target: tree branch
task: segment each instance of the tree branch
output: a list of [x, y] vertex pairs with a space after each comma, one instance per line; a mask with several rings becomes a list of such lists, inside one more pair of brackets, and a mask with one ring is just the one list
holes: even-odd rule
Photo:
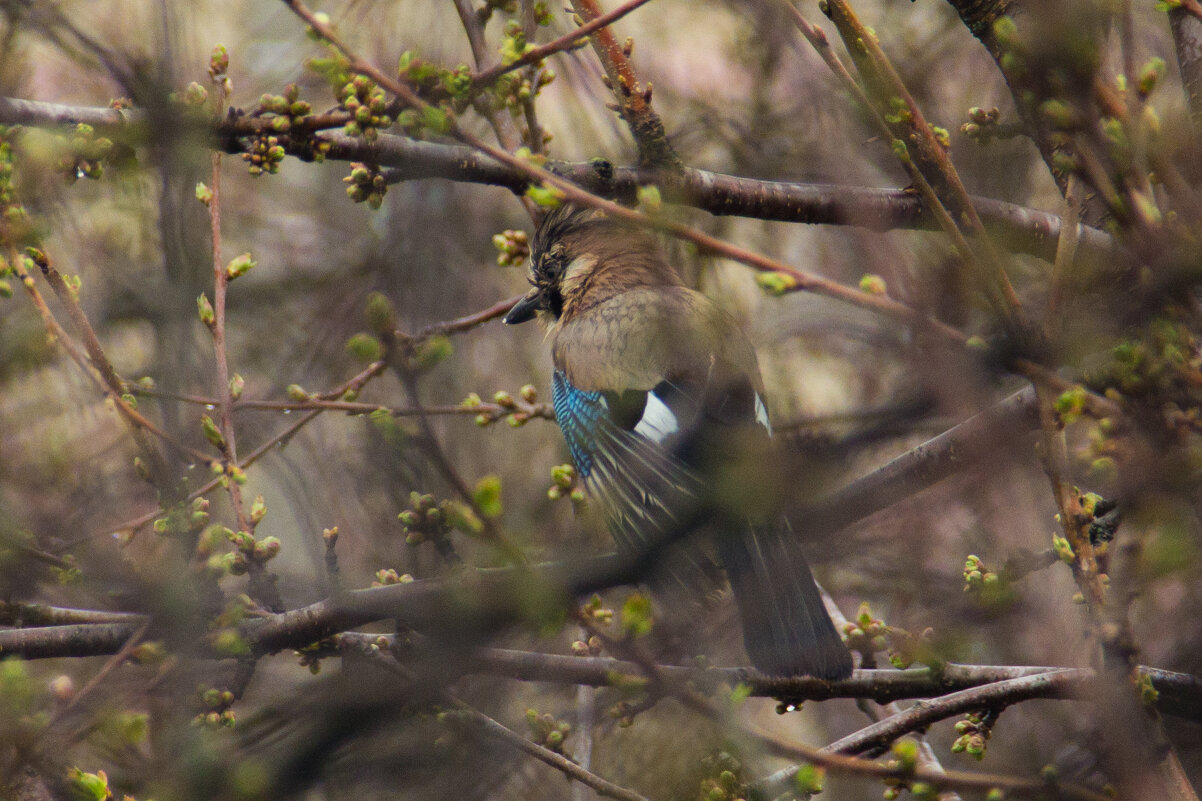
[[[640, 186], [657, 185], [667, 201], [698, 208], [713, 214], [809, 224], [852, 225], [874, 230], [938, 230], [938, 225], [918, 196], [908, 190], [765, 181], [688, 168], [666, 171], [615, 166], [604, 160], [580, 163], [549, 160], [546, 169], [590, 192], [631, 204]], [[420, 141], [384, 133], [373, 143], [336, 133], [324, 133], [321, 138], [332, 145], [327, 158], [350, 161], [370, 161], [386, 168], [385, 177], [390, 183], [433, 178], [498, 186], [520, 193], [531, 183], [528, 176], [469, 147]], [[973, 195], [971, 199], [987, 230], [1006, 248], [1053, 261], [1061, 226], [1059, 215]], [[69, 106], [0, 97], [0, 123], [45, 126], [85, 122], [99, 128], [125, 128], [138, 125], [144, 116], [141, 111]], [[1080, 257], [1101, 261], [1112, 260], [1113, 244], [1108, 234], [1093, 228], [1080, 228]], [[227, 152], [242, 152], [236, 138], [255, 132], [249, 118], [223, 121], [214, 133]], [[285, 142], [294, 155], [311, 158], [309, 145]]]

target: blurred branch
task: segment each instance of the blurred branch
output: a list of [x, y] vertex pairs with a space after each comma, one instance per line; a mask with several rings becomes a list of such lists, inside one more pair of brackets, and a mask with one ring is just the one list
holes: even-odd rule
[[1173, 37], [1175, 50], [1192, 123], [1195, 143], [1202, 137], [1202, 12], [1202, 8], [1197, 0], [1188, 0], [1180, 6], [1170, 9], [1168, 14]]
[[45, 604], [0, 601], [0, 625], [19, 627], [54, 626], [69, 624], [135, 622], [144, 618], [134, 613], [66, 608], [50, 606]]
[[[1032, 91], [1033, 77], [1024, 59], [1006, 58], [1013, 45], [998, 34], [997, 24], [1000, 19], [1022, 17], [1027, 21], [1035, 22], [1032, 12], [1038, 10], [1041, 4], [1037, 2], [1029, 4], [1023, 0], [947, 0], [957, 13], [965, 27], [981, 42], [995, 62], [1005, 81], [1026, 130], [1036, 145], [1049, 171], [1063, 194], [1067, 190], [1068, 174], [1058, 156], [1071, 150], [1063, 137], [1058, 137], [1050, 120], [1040, 112], [1040, 104], [1047, 98], [1043, 93]], [[1106, 204], [1100, 194], [1090, 194], [1083, 199], [1082, 218], [1089, 226], [1100, 225], [1107, 215]], [[1069, 25], [1082, 25], [1085, 21], [1077, 17]]]
[[9, 263], [20, 278], [46, 325], [50, 335], [56, 339], [71, 358], [114, 405], [128, 424], [130, 432], [139, 451], [147, 460], [152, 478], [162, 495], [169, 500], [173, 493], [165, 462], [147, 434], [153, 434], [175, 449], [191, 458], [208, 459], [206, 455], [178, 441], [135, 409], [125, 398], [127, 387], [117, 374], [106, 356], [95, 332], [70, 288], [42, 251], [29, 248], [29, 263], [38, 267], [57, 298], [64, 306], [78, 335], [82, 338], [86, 355], [59, 324], [25, 269], [25, 259], [13, 253]]
[[[1022, 306], [948, 153], [946, 145], [936, 135], [879, 44], [877, 37], [862, 24], [853, 10], [844, 0], [831, 0], [820, 7], [836, 26], [863, 81], [864, 90], [853, 81], [848, 85], [892, 143], [895, 153], [955, 246], [1000, 320], [1014, 337], [1025, 337], [1027, 324]], [[807, 38], [817, 47], [829, 53], [824, 36], [806, 33]], [[799, 26], [813, 30], [789, 2]], [[840, 65], [836, 72], [848, 84], [847, 70]], [[838, 59], [830, 52], [827, 62]]]
[[0, 630], [0, 658], [16, 656], [29, 660], [51, 658], [73, 658], [114, 654], [135, 634], [142, 624], [136, 620], [126, 623], [85, 623], [72, 625]]
[[[924, 783], [938, 790], [946, 789], [1003, 790], [1024, 794], [1049, 791], [1047, 780], [1017, 776], [944, 770], [941, 766], [931, 767], [897, 761], [885, 763], [785, 741], [775, 736], [745, 725], [740, 727], [742, 734], [756, 742], [769, 753], [825, 768], [830, 772], [845, 775], [895, 779], [908, 785]], [[688, 707], [713, 720], [728, 722], [723, 708], [687, 689], [678, 689], [673, 695]], [[1104, 801], [1110, 797], [1079, 785], [1057, 783], [1051, 791], [1060, 797], [1093, 801]]]
[[588, 770], [562, 755], [531, 741], [484, 714], [471, 708], [464, 708], [462, 711], [481, 732], [510, 745], [558, 770], [568, 777], [596, 791], [599, 795], [624, 801], [647, 801], [646, 798], [633, 791], [615, 784]]
[[[739, 216], [773, 221], [833, 225], [852, 225], [876, 231], [901, 230], [941, 230], [921, 197], [911, 190], [765, 181], [685, 167], [674, 171], [614, 166], [605, 160], [577, 163], [548, 160], [546, 169], [593, 193], [633, 204], [640, 186], [657, 185], [668, 202], [695, 207], [718, 216]], [[392, 167], [383, 174], [388, 182], [434, 178], [497, 185], [521, 193], [529, 184], [528, 178], [462, 146], [420, 142], [386, 134], [377, 140], [375, 154], [382, 166]], [[1009, 249], [1053, 261], [1061, 225], [1058, 215], [973, 195], [972, 200], [987, 230]], [[1108, 258], [1114, 248], [1110, 237], [1098, 229], [1081, 227], [1081, 251], [1096, 260]], [[328, 157], [355, 160], [364, 158], [364, 144], [338, 133], [323, 137], [333, 145]]]
[[902, 454], [881, 467], [854, 481], [808, 509], [800, 509], [797, 513], [805, 516], [807, 528], [813, 520], [833, 532], [900, 501], [964, 468], [967, 463], [997, 450], [998, 444], [1004, 438], [1013, 440], [1017, 432], [1034, 430], [1038, 422], [1035, 392], [1030, 387], [1010, 396], [986, 410]]
[[[565, 756], [525, 737], [461, 700], [448, 690], [440, 690], [440, 702], [451, 709], [445, 719], [447, 723], [467, 723], [476, 732], [498, 740], [558, 770], [568, 778], [595, 790], [600, 795], [622, 801], [649, 801], [642, 796], [593, 773]], [[390, 658], [379, 648], [371, 647], [386, 639], [396, 639], [378, 636], [364, 642], [344, 643], [351, 646], [350, 653], [365, 656], [377, 666], [411, 684], [414, 677], [405, 666]]]
[[[383, 410], [395, 417], [454, 415], [486, 416], [491, 419], [498, 419], [516, 411], [526, 419], [535, 418], [555, 420], [554, 408], [545, 403], [529, 404], [515, 398], [513, 408], [493, 403], [483, 403], [473, 406], [457, 405], [453, 406], [389, 407], [371, 403], [344, 401], [325, 401], [321, 400], [299, 401], [240, 400], [234, 409], [289, 410], [302, 410], [317, 409], [347, 412], [351, 414], [368, 414]], [[203, 399], [195, 399], [195, 403], [204, 403]]]
[[[938, 674], [926, 668], [858, 670], [848, 679], [830, 682], [809, 677], [771, 677], [745, 667], [710, 668], [658, 665], [654, 668], [673, 682], [692, 682], [707, 692], [721, 685], [746, 685], [754, 697], [787, 698], [795, 702], [855, 698], [883, 702], [919, 698], [952, 699], [958, 705], [962, 693], [980, 689], [975, 709], [989, 704], [979, 702], [995, 693], [1021, 700], [1028, 698], [1072, 699], [1088, 695], [1097, 675], [1094, 670], [1048, 666], [996, 666], [947, 663]], [[399, 617], [407, 621], [439, 614], [432, 606], [454, 589], [446, 581], [427, 580], [408, 584], [354, 591], [354, 607], [337, 613], [329, 600], [269, 617], [249, 626], [250, 644], [260, 651], [301, 648], [336, 633], [335, 616], [359, 619], [347, 628], [375, 620]], [[605, 687], [628, 687], [642, 675], [642, 665], [608, 657], [583, 657], [501, 649], [475, 649], [466, 672], [501, 676], [516, 680]], [[0, 656], [14, 655], [32, 659], [113, 655], [146, 622], [144, 616], [125, 613], [125, 623], [97, 623], [0, 630]], [[1158, 702], [1165, 712], [1194, 720], [1202, 719], [1202, 678], [1140, 665], [1138, 669], [1163, 696]], [[364, 634], [347, 631], [339, 636], [371, 643], [391, 643], [396, 635]], [[542, 571], [565, 571], [565, 565], [546, 565]], [[510, 572], [504, 569], [489, 571], [494, 576]], [[1015, 688], [1018, 696], [1005, 695]]]

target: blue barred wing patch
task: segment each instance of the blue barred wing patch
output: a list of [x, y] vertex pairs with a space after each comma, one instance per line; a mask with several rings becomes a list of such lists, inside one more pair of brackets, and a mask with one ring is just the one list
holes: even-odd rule
[[584, 391], [574, 387], [560, 369], [553, 372], [552, 399], [557, 421], [566, 441], [574, 464], [582, 476], [586, 478], [592, 473], [594, 462], [594, 452], [597, 446], [596, 437], [602, 426], [609, 423], [609, 413], [608, 404], [600, 391]]

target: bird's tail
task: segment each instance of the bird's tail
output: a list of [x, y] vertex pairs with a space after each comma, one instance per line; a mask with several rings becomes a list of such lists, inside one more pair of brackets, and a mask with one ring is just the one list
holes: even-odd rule
[[785, 522], [775, 527], [754, 526], [744, 536], [723, 536], [718, 543], [719, 555], [730, 581], [740, 613], [746, 649], [753, 665], [763, 672], [774, 675], [809, 675], [824, 679], [847, 678], [854, 668], [851, 655], [832, 623], [796, 536]]

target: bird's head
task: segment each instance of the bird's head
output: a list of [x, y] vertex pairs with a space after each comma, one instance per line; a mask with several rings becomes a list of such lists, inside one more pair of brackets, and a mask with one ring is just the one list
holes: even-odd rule
[[614, 220], [593, 209], [565, 204], [549, 213], [539, 226], [533, 241], [528, 279], [533, 289], [504, 316], [505, 324], [518, 324], [537, 317], [546, 324], [552, 325], [617, 294], [637, 287], [682, 285], [679, 276], [665, 260], [654, 237], [622, 221]]

